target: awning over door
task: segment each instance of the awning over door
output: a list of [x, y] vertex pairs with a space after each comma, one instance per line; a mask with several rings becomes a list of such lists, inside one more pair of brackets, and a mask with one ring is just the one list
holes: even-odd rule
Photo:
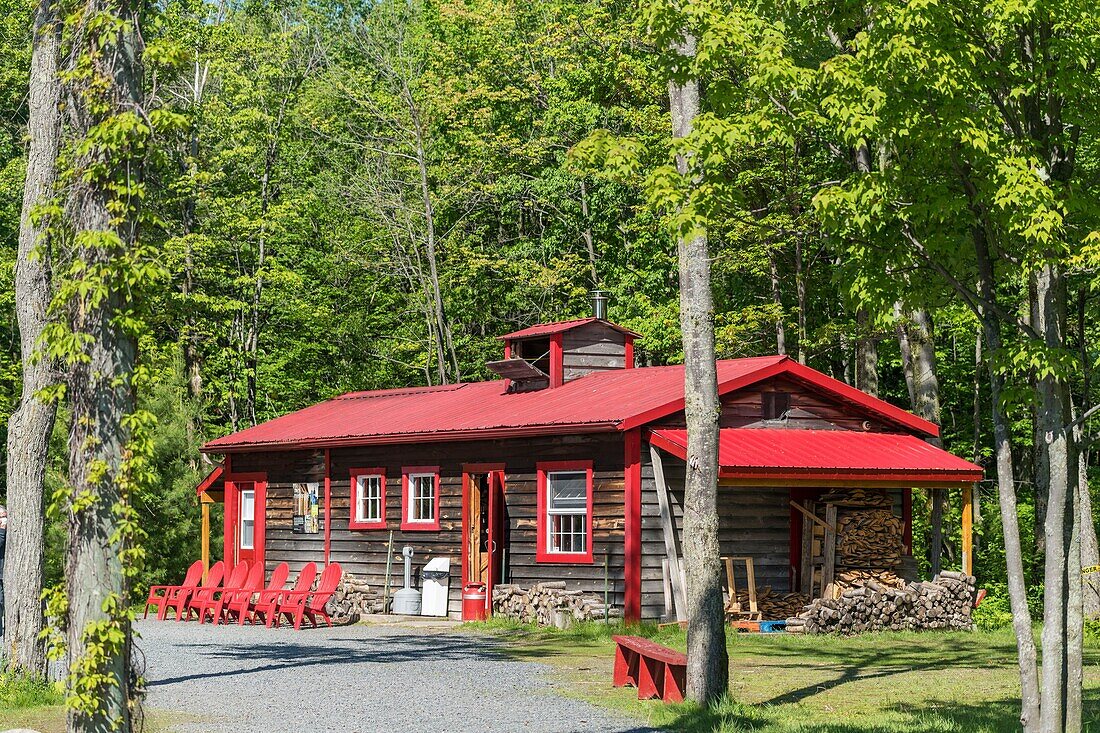
[[[728, 428], [720, 430], [719, 451], [720, 479], [763, 479], [805, 482], [814, 480], [833, 481], [906, 483], [914, 487], [946, 484], [967, 485], [981, 480], [984, 473], [981, 467], [934, 446], [913, 435], [837, 430], [763, 429]], [[675, 456], [686, 459], [687, 431], [683, 429], [655, 429], [650, 432], [651, 443]]]

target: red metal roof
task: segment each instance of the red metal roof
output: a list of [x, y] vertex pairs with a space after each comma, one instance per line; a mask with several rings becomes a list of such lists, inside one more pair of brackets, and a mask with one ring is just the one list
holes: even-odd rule
[[[510, 340], [535, 337], [546, 336], [571, 330], [601, 320], [594, 317], [536, 325], [498, 337], [502, 340]], [[617, 324], [604, 320], [603, 325], [625, 334], [633, 338], [640, 338], [639, 334]]]
[[[683, 365], [605, 371], [590, 374], [558, 387], [516, 394], [507, 394], [503, 380], [430, 387], [396, 389], [349, 393], [207, 443], [202, 450], [217, 453], [273, 447], [332, 447], [344, 445], [416, 442], [427, 439], [449, 440], [488, 439], [531, 435], [630, 430], [683, 410]], [[719, 393], [723, 394], [781, 374], [812, 384], [835, 397], [857, 404], [861, 410], [904, 428], [928, 435], [938, 435], [937, 426], [795, 362], [783, 355], [718, 361]]]
[[[724, 478], [750, 479], [758, 477], [798, 479], [912, 481], [918, 486], [922, 483], [972, 483], [982, 479], [984, 469], [912, 435], [838, 430], [816, 430], [728, 428], [720, 430], [719, 447], [720, 475]], [[656, 429], [649, 434], [652, 443], [681, 458], [686, 458], [687, 433], [682, 429]]]

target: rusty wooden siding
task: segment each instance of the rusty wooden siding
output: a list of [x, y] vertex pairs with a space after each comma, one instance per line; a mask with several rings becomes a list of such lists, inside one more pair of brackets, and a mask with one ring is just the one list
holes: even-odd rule
[[[394, 531], [394, 559], [391, 575], [391, 588], [402, 587], [401, 547], [408, 545], [414, 547], [414, 568], [419, 569], [431, 557], [445, 555], [451, 558], [450, 612], [460, 613], [462, 528], [462, 464], [503, 462], [506, 467], [504, 522], [505, 580], [527, 586], [543, 580], [566, 580], [571, 588], [602, 596], [604, 589], [604, 564], [607, 560], [611, 601], [621, 609], [623, 601], [624, 476], [622, 435], [551, 436], [547, 438], [343, 448], [331, 450], [331, 559], [380, 589], [384, 583], [389, 529]], [[593, 463], [593, 565], [543, 564], [535, 562], [537, 462], [590, 459]], [[324, 480], [324, 451], [290, 451], [240, 454], [232, 456], [234, 472], [263, 471], [268, 477], [265, 556], [268, 569], [285, 560], [295, 573], [305, 562], [324, 562], [324, 532], [308, 535], [291, 532], [293, 483]], [[440, 531], [401, 531], [401, 470], [403, 466], [440, 465]], [[350, 506], [350, 468], [381, 467], [386, 469], [386, 528], [382, 530], [349, 530]]]

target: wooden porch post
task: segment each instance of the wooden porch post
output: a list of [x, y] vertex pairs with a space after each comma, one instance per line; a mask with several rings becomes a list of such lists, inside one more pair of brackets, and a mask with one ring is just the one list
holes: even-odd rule
[[962, 571], [968, 575], [973, 575], [973, 523], [974, 509], [973, 505], [974, 493], [972, 485], [967, 485], [962, 488]]

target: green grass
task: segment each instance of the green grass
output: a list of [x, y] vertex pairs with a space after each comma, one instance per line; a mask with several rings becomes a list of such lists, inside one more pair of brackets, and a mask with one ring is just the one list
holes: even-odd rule
[[[1012, 631], [960, 633], [886, 633], [849, 637], [766, 634], [730, 636], [728, 646], [730, 657], [730, 698], [714, 709], [705, 711], [691, 704], [668, 705], [657, 701], [637, 701], [635, 690], [610, 687], [614, 632], [644, 635], [683, 651], [687, 639], [679, 628], [631, 627], [580, 624], [564, 631], [537, 629], [498, 620], [461, 627], [507, 638], [506, 653], [518, 659], [549, 663], [576, 696], [633, 716], [653, 726], [675, 731], [751, 731], [764, 733], [986, 733], [1018, 730], [1018, 676]], [[1100, 643], [1090, 641], [1086, 650], [1085, 691], [1085, 730], [1100, 733]]]
[[62, 733], [65, 729], [65, 709], [63, 704], [64, 698], [60, 686], [42, 680], [3, 673], [0, 677], [0, 729], [17, 728], [28, 728], [46, 733]]

